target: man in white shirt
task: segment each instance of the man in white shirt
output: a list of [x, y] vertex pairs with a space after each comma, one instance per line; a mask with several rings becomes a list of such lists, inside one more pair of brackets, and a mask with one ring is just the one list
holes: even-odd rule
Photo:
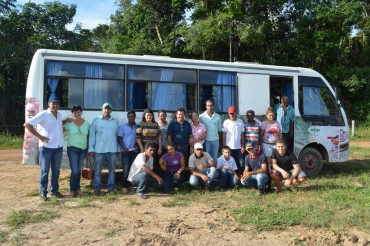
[[[63, 151], [63, 135], [62, 116], [60, 112], [58, 112], [59, 108], [59, 99], [52, 93], [48, 101], [48, 109], [40, 112], [23, 125], [25, 128], [39, 139], [39, 159], [41, 172], [40, 173], [40, 191], [41, 201], [48, 201], [47, 193], [49, 168], [51, 170], [51, 180], [50, 191], [52, 195], [58, 198], [64, 197], [59, 191], [59, 178], [61, 162]], [[37, 130], [34, 128], [37, 127]]]
[[153, 172], [153, 158], [152, 156], [156, 148], [155, 143], [146, 143], [144, 148], [144, 152], [137, 155], [134, 162], [132, 163], [128, 177], [128, 181], [130, 181], [133, 185], [137, 186], [136, 192], [138, 197], [145, 199], [148, 197], [144, 193], [145, 189], [149, 186], [155, 187], [162, 186], [163, 182], [162, 178]]
[[240, 174], [244, 171], [240, 163], [241, 158], [245, 151], [244, 149], [245, 141], [244, 131], [245, 132], [244, 124], [241, 120], [237, 118], [237, 114], [235, 106], [230, 106], [228, 110], [229, 119], [225, 120], [223, 124], [223, 146], [229, 146], [231, 150], [231, 155], [234, 159], [238, 168], [238, 174]]

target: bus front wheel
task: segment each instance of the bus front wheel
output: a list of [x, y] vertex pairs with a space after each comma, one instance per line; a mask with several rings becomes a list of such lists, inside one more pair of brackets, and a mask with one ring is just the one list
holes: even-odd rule
[[299, 163], [303, 171], [310, 177], [318, 175], [322, 169], [323, 163], [322, 157], [319, 151], [313, 148], [308, 147], [301, 151], [300, 155], [299, 156]]

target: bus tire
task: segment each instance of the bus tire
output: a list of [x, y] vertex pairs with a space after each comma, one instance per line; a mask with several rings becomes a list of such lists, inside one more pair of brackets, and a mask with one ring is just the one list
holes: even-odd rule
[[322, 156], [318, 150], [310, 147], [308, 147], [301, 151], [299, 155], [299, 163], [301, 168], [307, 175], [309, 177], [315, 176], [319, 174], [322, 168], [323, 164]]

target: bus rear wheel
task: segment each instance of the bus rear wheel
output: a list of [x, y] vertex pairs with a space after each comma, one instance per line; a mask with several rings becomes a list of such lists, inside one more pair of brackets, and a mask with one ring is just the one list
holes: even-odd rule
[[299, 156], [299, 163], [303, 171], [310, 177], [318, 175], [322, 169], [323, 163], [322, 157], [319, 151], [313, 148], [308, 147], [301, 151], [300, 155]]

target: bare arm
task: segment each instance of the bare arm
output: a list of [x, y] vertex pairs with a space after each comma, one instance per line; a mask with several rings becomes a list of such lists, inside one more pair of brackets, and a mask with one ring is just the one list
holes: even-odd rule
[[150, 175], [157, 180], [157, 181], [160, 186], [163, 182], [162, 178], [160, 177], [152, 171], [152, 170], [145, 166], [142, 166], [143, 171], [144, 171]]
[[37, 132], [35, 128], [31, 125], [28, 123], [24, 123], [24, 127], [30, 132], [38, 138], [43, 142], [47, 142], [50, 140], [47, 137], [43, 136]]

